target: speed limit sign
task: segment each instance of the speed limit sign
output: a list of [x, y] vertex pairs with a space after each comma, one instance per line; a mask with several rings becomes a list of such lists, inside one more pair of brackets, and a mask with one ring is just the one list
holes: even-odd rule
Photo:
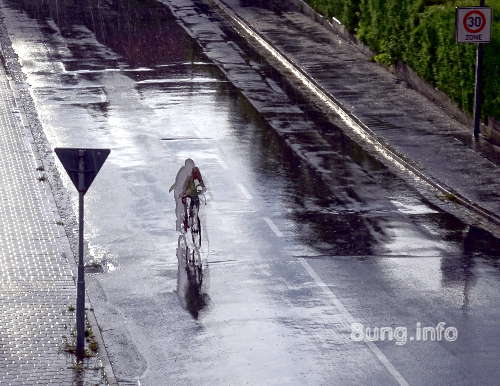
[[461, 7], [456, 9], [456, 41], [462, 43], [489, 43], [491, 39], [492, 9], [488, 7]]

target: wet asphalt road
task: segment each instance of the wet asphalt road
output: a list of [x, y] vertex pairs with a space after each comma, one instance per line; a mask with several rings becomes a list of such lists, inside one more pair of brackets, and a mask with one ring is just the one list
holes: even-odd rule
[[[87, 237], [93, 258], [105, 265], [105, 272], [89, 275], [89, 290], [117, 378], [125, 384], [161, 385], [178, 384], [297, 384], [380, 385], [495, 384], [500, 376], [497, 360], [499, 356], [499, 265], [493, 244], [487, 237], [427, 203], [413, 189], [347, 139], [335, 127], [311, 113], [312, 122], [330, 132], [334, 140], [329, 154], [319, 154], [330, 177], [328, 183], [289, 150], [177, 23], [165, 7], [154, 1], [72, 1], [0, 0], [1, 9], [15, 49], [22, 64], [49, 141], [55, 146], [108, 147], [113, 151], [86, 197]], [[179, 167], [188, 156], [199, 165], [209, 188], [206, 205], [202, 205], [205, 305], [196, 318], [186, 308], [184, 270], [178, 266], [173, 197], [167, 193]], [[424, 326], [436, 326], [440, 321], [457, 328], [459, 334], [456, 342], [381, 342], [369, 345], [350, 340], [352, 319], [371, 327], [404, 326], [412, 336], [417, 322]], [[315, 157], [313, 142], [310, 155]]]

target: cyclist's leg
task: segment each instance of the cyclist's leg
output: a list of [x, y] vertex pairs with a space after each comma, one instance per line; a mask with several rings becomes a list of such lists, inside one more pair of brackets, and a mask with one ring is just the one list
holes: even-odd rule
[[193, 230], [193, 213], [194, 201], [194, 197], [190, 197], [189, 212], [189, 225], [191, 229], [191, 233]]
[[196, 212], [195, 223], [196, 221], [197, 226], [197, 230], [198, 236], [197, 234], [198, 242], [198, 246], [201, 246], [201, 240], [202, 238], [201, 233], [202, 231], [201, 226], [201, 222], [198, 214], [199, 212], [199, 207], [198, 205]]
[[182, 203], [180, 199], [176, 197], [175, 200], [175, 204], [176, 224], [176, 231], [180, 232], [181, 230], [182, 221], [183, 215], [183, 207]]
[[196, 233], [198, 230], [198, 220], [197, 222], [198, 217], [199, 203], [199, 198], [197, 197], [192, 197], [190, 207], [190, 219], [191, 223], [192, 231], [194, 230]]
[[184, 232], [187, 232], [188, 224], [188, 205], [187, 201], [188, 197], [184, 197], [183, 196], [182, 201], [184, 208], [184, 217], [183, 222]]

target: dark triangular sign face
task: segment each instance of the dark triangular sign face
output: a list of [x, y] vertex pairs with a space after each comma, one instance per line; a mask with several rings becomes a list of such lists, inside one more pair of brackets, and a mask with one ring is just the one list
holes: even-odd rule
[[75, 148], [55, 148], [54, 150], [75, 186], [79, 192], [85, 194], [104, 163], [110, 152], [110, 149], [97, 149]]

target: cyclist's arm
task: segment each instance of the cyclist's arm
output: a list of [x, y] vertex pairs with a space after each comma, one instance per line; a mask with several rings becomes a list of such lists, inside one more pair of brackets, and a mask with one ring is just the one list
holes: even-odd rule
[[[200, 178], [198, 180], [199, 183], [196, 188], [199, 194], [204, 194], [207, 190], [207, 189], [200, 175]], [[200, 189], [201, 186], [201, 191]]]
[[[193, 174], [193, 179], [198, 181], [199, 184], [196, 187], [197, 190], [199, 194], [202, 194], [206, 192], [207, 190], [207, 189], [204, 182], [200, 172], [199, 168], [196, 168]], [[201, 191], [197, 189], [201, 186]]]

